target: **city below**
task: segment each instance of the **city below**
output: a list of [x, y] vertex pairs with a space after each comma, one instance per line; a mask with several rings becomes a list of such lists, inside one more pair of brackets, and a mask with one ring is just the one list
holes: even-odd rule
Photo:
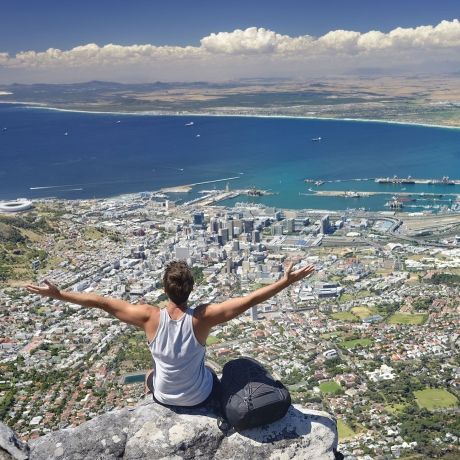
[[271, 192], [255, 189], [232, 191], [226, 189], [209, 191], [191, 202], [178, 205], [161, 192], [131, 194], [114, 198], [86, 200], [19, 200], [3, 204], [0, 210], [0, 282], [0, 418], [26, 441], [57, 429], [77, 425], [111, 409], [135, 404], [144, 395], [143, 378], [152, 365], [144, 334], [97, 309], [88, 309], [27, 293], [24, 283], [49, 279], [63, 289], [107, 295], [135, 302], [165, 306], [166, 299], [161, 282], [164, 266], [173, 259], [187, 260], [197, 281], [189, 303], [219, 302], [243, 294], [280, 279], [288, 259], [300, 266], [314, 264], [316, 273], [231, 322], [214, 329], [207, 343], [207, 363], [219, 373], [224, 363], [238, 356], [253, 356], [288, 386], [295, 403], [332, 413], [337, 419], [340, 452], [355, 458], [427, 458], [458, 454], [459, 426], [460, 364], [459, 360], [460, 214], [453, 211], [439, 214], [401, 213], [397, 209], [375, 212], [361, 210], [331, 211], [281, 209], [242, 201], [231, 207], [219, 205], [222, 200], [241, 195], [257, 196]]

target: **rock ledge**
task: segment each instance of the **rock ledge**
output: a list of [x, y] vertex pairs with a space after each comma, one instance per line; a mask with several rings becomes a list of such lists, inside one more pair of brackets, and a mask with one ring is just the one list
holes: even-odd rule
[[309, 410], [295, 405], [291, 407], [284, 418], [272, 424], [238, 433], [232, 432], [226, 435], [220, 431], [217, 425], [217, 413], [212, 406], [198, 409], [171, 409], [161, 406], [146, 398], [137, 407], [109, 412], [76, 427], [53, 432], [32, 441], [27, 445], [17, 440], [10, 429], [0, 423], [0, 460], [18, 459], [23, 460], [78, 460], [89, 459], [93, 460], [188, 459], [206, 460], [215, 459], [257, 460], [261, 459], [280, 460], [296, 459], [331, 460], [339, 457], [336, 452], [338, 438], [335, 418], [324, 412]]

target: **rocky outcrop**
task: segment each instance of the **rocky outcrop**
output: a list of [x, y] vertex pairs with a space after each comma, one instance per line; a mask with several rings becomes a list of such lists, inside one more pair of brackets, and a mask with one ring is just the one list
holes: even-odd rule
[[19, 440], [13, 431], [8, 427], [0, 422], [0, 460], [25, 460], [29, 458], [29, 449], [28, 445]]
[[[166, 408], [154, 403], [148, 398], [132, 409], [125, 409], [107, 413], [77, 427], [54, 432], [30, 442], [29, 460], [73, 459], [109, 460], [120, 459], [130, 460], [151, 459], [195, 459], [199, 460], [220, 459], [268, 459], [275, 460], [294, 459], [331, 460], [336, 458], [337, 437], [336, 422], [328, 413], [304, 409], [298, 406], [292, 406], [284, 418], [269, 425], [244, 431], [240, 433], [232, 432], [225, 434], [217, 427], [217, 412], [211, 407], [196, 409]], [[22, 460], [27, 457], [14, 457]]]

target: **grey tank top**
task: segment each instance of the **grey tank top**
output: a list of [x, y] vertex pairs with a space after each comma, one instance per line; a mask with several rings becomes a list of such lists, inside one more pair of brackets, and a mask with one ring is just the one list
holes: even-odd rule
[[193, 328], [192, 319], [194, 310], [189, 307], [180, 319], [176, 320], [171, 319], [165, 307], [160, 312], [160, 321], [155, 338], [148, 344], [154, 361], [153, 385], [155, 399], [164, 404], [183, 406], [192, 406], [202, 402], [211, 394], [213, 381], [211, 371], [204, 366], [204, 360], [206, 348], [196, 340]]

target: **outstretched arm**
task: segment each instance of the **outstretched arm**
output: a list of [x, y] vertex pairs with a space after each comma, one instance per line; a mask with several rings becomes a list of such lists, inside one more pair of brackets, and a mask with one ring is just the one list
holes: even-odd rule
[[25, 286], [29, 292], [46, 297], [50, 297], [55, 299], [69, 302], [90, 308], [99, 308], [107, 312], [124, 322], [130, 324], [143, 328], [149, 319], [152, 311], [152, 307], [148, 305], [134, 305], [122, 300], [89, 293], [79, 293], [68, 291], [61, 291], [53, 284], [47, 280], [45, 280], [46, 287], [42, 287], [29, 284]]
[[200, 315], [208, 327], [212, 327], [218, 324], [226, 322], [236, 317], [250, 308], [269, 299], [293, 283], [311, 275], [314, 271], [314, 266], [307, 266], [293, 272], [293, 263], [291, 262], [287, 268], [283, 277], [279, 280], [267, 286], [261, 288], [243, 297], [233, 298], [219, 304], [210, 304], [203, 308]]

